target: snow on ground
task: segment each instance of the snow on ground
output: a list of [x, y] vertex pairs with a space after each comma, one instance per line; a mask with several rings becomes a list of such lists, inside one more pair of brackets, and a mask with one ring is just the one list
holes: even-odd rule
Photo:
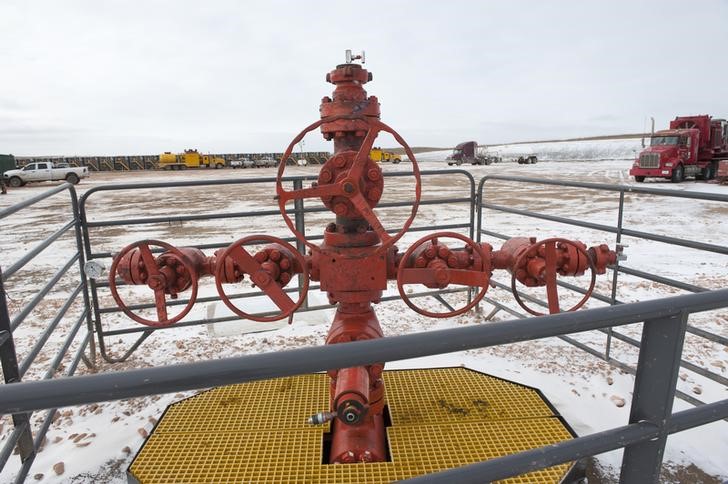
[[[550, 339], [393, 363], [388, 368], [462, 365], [541, 389], [579, 435], [625, 424], [628, 420], [634, 378], [558, 339]], [[229, 243], [242, 236], [256, 233], [289, 236], [279, 216], [182, 222], [173, 219], [177, 213], [216, 213], [274, 209], [273, 183], [164, 190], [129, 190], [93, 195], [88, 204], [89, 221], [156, 216], [168, 217], [162, 222], [134, 227], [104, 227], [91, 230], [93, 252], [116, 252], [126, 244], [142, 238], [158, 238], [179, 246], [191, 243]], [[188, 394], [161, 395], [60, 409], [30, 475], [40, 482], [125, 482], [125, 469], [166, 406]], [[125, 362], [113, 364], [99, 359], [99, 372], [220, 358], [322, 344], [331, 318], [331, 310], [298, 314], [293, 325], [229, 322], [158, 331]], [[727, 204], [674, 198], [667, 203], [656, 196], [625, 195], [625, 227], [725, 245], [728, 240]], [[485, 187], [487, 202], [616, 226], [618, 194], [489, 180]], [[628, 266], [710, 288], [725, 287], [728, 257], [626, 237]], [[485, 167], [463, 166], [477, 180], [490, 173], [622, 184], [632, 184], [627, 175], [631, 156], [606, 161], [550, 162], [536, 149], [541, 161], [537, 165], [498, 164]], [[58, 194], [39, 206], [6, 220], [0, 242], [0, 265], [5, 268], [66, 221], [68, 196]], [[728, 479], [728, 425], [723, 421], [670, 437], [665, 459], [673, 466], [695, 465], [708, 474]], [[531, 235], [540, 239], [556, 235], [614, 246], [614, 235], [487, 210], [482, 218], [487, 229], [511, 236]], [[72, 234], [62, 238], [6, 284], [12, 310], [16, 312], [76, 249]], [[423, 318], [394, 300], [375, 307], [387, 336], [474, 324], [488, 324], [483, 319], [494, 307], [485, 303], [480, 312], [443, 320]], [[117, 183], [274, 176], [273, 169], [95, 174], [77, 187], [81, 193], [95, 186]], [[75, 268], [14, 333], [21, 358], [35, 342], [78, 278]], [[728, 376], [728, 349], [688, 334], [683, 358], [723, 376]], [[465, 196], [470, 188], [465, 174], [423, 176], [423, 199]], [[422, 205], [414, 226], [426, 228], [438, 223], [461, 223], [469, 221], [468, 204]], [[626, 302], [677, 294], [678, 290], [620, 275], [616, 298]], [[680, 390], [708, 402], [726, 398], [727, 388], [684, 369], [677, 384]], [[728, 337], [728, 312], [720, 311], [691, 316], [691, 324]], [[38, 363], [25, 377], [39, 380], [73, 318], [64, 318]], [[407, 200], [413, 190], [411, 179], [387, 179], [384, 201]], [[677, 185], [657, 182], [644, 185], [657, 188], [728, 194], [728, 187], [694, 182]], [[50, 188], [49, 183], [13, 190], [0, 200], [1, 209]], [[197, 303], [189, 318], [219, 317], [232, 314], [221, 304]], [[418, 155], [423, 170], [446, 171], [445, 151]], [[613, 480], [619, 471], [620, 451], [599, 456], [599, 464]], [[117, 357], [131, 345], [134, 335], [107, 338], [108, 352]], [[627, 363], [636, 363], [636, 350], [614, 340], [611, 355]], [[614, 141], [584, 157], [605, 160], [626, 147], [621, 141]], [[406, 218], [407, 209], [379, 210], [385, 226], [395, 226]], [[603, 333], [591, 332], [573, 337], [603, 352], [606, 339]], [[102, 321], [107, 329], [139, 327], [125, 318], [107, 314]], [[316, 214], [307, 220], [307, 234], [319, 234], [329, 216]], [[510, 292], [493, 289], [487, 295], [516, 309]], [[609, 295], [612, 272], [598, 277], [597, 291]], [[6, 483], [20, 464], [14, 455], [0, 477]], [[403, 250], [426, 232], [409, 234], [398, 243]], [[318, 166], [290, 168], [291, 174], [316, 174]], [[244, 308], [251, 311], [265, 307], [264, 300], [246, 300]], [[216, 294], [213, 284], [201, 282], [200, 297]], [[123, 295], [132, 301], [146, 293], [127, 287]], [[620, 329], [624, 334], [639, 340], [640, 326]], [[313, 304], [325, 303], [325, 296], [314, 290], [309, 295]], [[114, 305], [107, 292], [100, 291], [101, 306]], [[6, 416], [1, 435], [5, 441], [12, 427]], [[433, 301], [416, 300], [431, 310], [442, 310]], [[388, 171], [409, 170], [407, 163], [383, 168]], [[58, 477], [52, 466], [63, 461], [64, 473]], [[509, 285], [509, 277], [496, 273], [493, 279]], [[675, 411], [690, 406], [676, 399]], [[566, 143], [563, 150], [573, 154], [574, 143]], [[448, 296], [451, 303], [461, 302], [462, 296]], [[577, 297], [564, 293], [564, 305]], [[510, 319], [500, 311], [493, 320]], [[496, 248], [502, 242], [486, 237]], [[603, 305], [591, 299], [588, 308]]]
[[[505, 160], [511, 160], [523, 155], [536, 155], [541, 161], [570, 161], [575, 160], [586, 161], [634, 159], [642, 148], [642, 140], [638, 138], [622, 138], [624, 139], [571, 141], [565, 142], [525, 143], [502, 145], [488, 145], [488, 152], [493, 155], [501, 157]], [[450, 154], [451, 150], [443, 151], [429, 152], [416, 155], [418, 159], [429, 161], [439, 160]]]

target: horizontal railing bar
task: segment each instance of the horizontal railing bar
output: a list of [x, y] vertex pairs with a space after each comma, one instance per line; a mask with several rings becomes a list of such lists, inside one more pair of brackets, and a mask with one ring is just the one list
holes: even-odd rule
[[660, 436], [660, 428], [655, 424], [644, 421], [610, 429], [585, 436], [559, 442], [547, 446], [512, 454], [486, 461], [455, 468], [402, 481], [408, 483], [470, 483], [477, 484], [496, 481], [537, 470], [599, 454]]
[[704, 292], [709, 290], [709, 289], [691, 284], [678, 281], [674, 279], [657, 275], [636, 269], [621, 265], [619, 265], [618, 270], [622, 273], [638, 277], [655, 282], [677, 288], [691, 292]]
[[56, 187], [50, 189], [40, 194], [25, 200], [19, 202], [7, 208], [0, 211], [0, 220], [1, 220], [25, 208], [33, 205], [38, 202], [50, 197], [64, 190], [75, 191], [72, 184], [65, 182], [64, 183]]
[[525, 177], [502, 175], [488, 175], [481, 179], [480, 185], [489, 180], [509, 181], [548, 185], [561, 186], [599, 190], [628, 194], [641, 194], [665, 196], [679, 198], [687, 198], [711, 201], [728, 202], [728, 196], [719, 194], [668, 189], [659, 189], [621, 185], [615, 185], [587, 182], [579, 182], [559, 180], [554, 180]]
[[11, 330], [14, 331], [35, 308], [43, 299], [47, 294], [72, 266], [79, 259], [80, 253], [76, 252], [71, 258], [51, 279], [36, 295], [11, 322]]
[[69, 230], [74, 227], [77, 221], [75, 219], [68, 222], [68, 223], [35, 247], [7, 269], [3, 271], [2, 280], [6, 281], [35, 257], [49, 246]]
[[[280, 210], [276, 209], [266, 210], [237, 212], [181, 215], [123, 219], [118, 219], [94, 221], [86, 221], [86, 227], [91, 228], [152, 224], [163, 223], [172, 224], [191, 221], [198, 221], [224, 219], [275, 216], [280, 215]], [[470, 198], [449, 198], [421, 200], [418, 205], [423, 206], [444, 204], [467, 203], [471, 202]], [[412, 206], [412, 202], [387, 202], [377, 204], [377, 209], [408, 207]], [[309, 207], [302, 209], [304, 214], [329, 212], [330, 209], [323, 207]]]
[[[106, 331], [100, 333], [104, 336], [111, 336], [125, 334], [129, 334], [147, 331], [155, 331], [173, 328], [192, 326], [203, 324], [233, 321], [239, 320], [242, 318], [234, 316], [227, 316], [210, 319], [187, 321], [176, 324], [172, 326], [162, 327], [135, 327]], [[437, 291], [429, 291], [408, 295], [411, 298], [426, 297], [438, 294], [449, 294], [468, 291], [466, 287], [461, 289], [449, 289]], [[309, 312], [335, 308], [335, 305], [325, 304], [300, 309], [296, 312]], [[381, 297], [381, 302], [385, 302], [400, 299], [402, 298], [398, 295]], [[255, 315], [262, 316], [268, 316], [278, 313], [271, 310], [271, 312], [256, 313]], [[260, 331], [268, 331], [268, 329], [264, 329]]]
[[[699, 250], [728, 255], [728, 247], [712, 244], [656, 234], [624, 228], [621, 231], [622, 236], [628, 236]], [[617, 233], [618, 229], [615, 227], [589, 222], [580, 221], [563, 217], [545, 214], [487, 203], [481, 206], [494, 210], [544, 220], [611, 233]]]
[[[596, 455], [660, 436], [660, 428], [655, 424], [645, 421], [622, 426], [538, 448], [432, 474], [428, 474], [404, 481], [411, 484], [437, 482], [479, 483], [495, 481]], [[728, 399], [675, 413], [669, 418], [665, 428], [669, 435], [728, 417]]]
[[158, 394], [316, 372], [337, 368], [368, 365], [381, 361], [396, 361], [494, 346], [635, 323], [648, 318], [654, 320], [679, 314], [707, 311], [728, 305], [728, 288], [704, 293], [683, 295], [655, 300], [538, 317], [389, 337], [372, 340], [297, 349], [169, 366], [32, 382], [24, 382], [6, 386], [0, 394], [0, 413], [9, 413], [148, 395], [151, 387]]
[[[16, 483], [23, 483], [29, 471], [33, 464], [38, 451], [41, 447], [43, 441], [53, 420], [53, 417], [57, 409], [53, 408], [46, 412], [42, 425], [35, 434], [35, 438], [33, 444], [35, 452], [25, 461], [24, 461], [16, 478]], [[92, 334], [88, 332], [82, 344], [79, 347], [65, 374], [69, 376], [74, 374], [81, 360]]]
[[19, 370], [21, 377], [25, 374], [40, 352], [51, 335], [65, 315], [83, 288], [84, 287], [82, 282], [80, 282], [58, 311], [53, 319], [42, 333], [29, 353], [19, 365]]
[[[464, 228], [470, 228], [470, 222], [466, 223], [437, 225], [419, 226], [410, 227], [407, 232], [417, 232], [437, 230], [450, 230]], [[187, 247], [194, 247], [202, 250], [207, 249], [213, 249], [226, 247], [230, 245], [229, 243], [218, 243], [216, 244], [200, 244], [190, 245]], [[114, 253], [106, 252], [99, 252], [95, 253], [91, 253], [88, 259], [95, 259], [110, 258], [114, 256]], [[313, 241], [321, 240], [325, 237], [322, 235], [313, 235], [305, 237], [308, 241]], [[286, 242], [295, 242], [296, 238], [292, 235], [287, 237], [279, 237]], [[401, 228], [385, 230], [388, 233], [397, 233]], [[157, 249], [151, 248], [152, 253], [161, 253], [165, 249]]]
[[[688, 361], [681, 359], [679, 364], [683, 367], [698, 374], [728, 387], [728, 379], [720, 375], [710, 371]], [[612, 331], [612, 336], [617, 339], [636, 348], [640, 348], [640, 342], [635, 339], [616, 331]], [[602, 329], [598, 331], [608, 335], [608, 330]]]

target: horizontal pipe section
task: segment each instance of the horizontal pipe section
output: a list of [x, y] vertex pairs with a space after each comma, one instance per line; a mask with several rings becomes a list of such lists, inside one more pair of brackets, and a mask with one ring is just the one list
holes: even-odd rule
[[170, 366], [35, 382], [25, 382], [7, 386], [0, 394], [0, 413], [14, 413], [24, 411], [133, 397], [155, 393], [166, 393], [323, 371], [336, 368], [366, 365], [381, 361], [395, 361], [494, 346], [598, 329], [671, 316], [684, 312], [690, 313], [710, 310], [728, 306], [728, 289], [704, 293], [684, 295], [656, 300], [532, 318], [390, 337], [373, 340], [330, 345]]

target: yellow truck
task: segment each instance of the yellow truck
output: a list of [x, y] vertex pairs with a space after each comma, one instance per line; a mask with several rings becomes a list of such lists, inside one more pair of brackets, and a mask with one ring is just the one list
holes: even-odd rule
[[396, 164], [401, 162], [401, 156], [394, 153], [385, 151], [378, 147], [374, 147], [370, 152], [370, 158], [375, 161], [379, 163], [386, 162], [391, 162]]
[[178, 154], [174, 154], [170, 152], [165, 152], [159, 156], [158, 168], [166, 170], [183, 170], [188, 168], [213, 167], [217, 169], [225, 167], [226, 164], [223, 158], [200, 154], [197, 150], [190, 149]]

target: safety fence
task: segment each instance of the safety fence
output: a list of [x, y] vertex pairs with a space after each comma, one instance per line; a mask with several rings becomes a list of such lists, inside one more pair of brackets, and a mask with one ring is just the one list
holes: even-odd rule
[[[11, 218], [31, 211], [57, 197], [67, 195], [66, 214], [59, 213], [58, 227], [4, 270], [0, 267], [0, 359], [6, 384], [0, 392], [4, 393], [8, 388], [24, 379], [46, 380], [74, 375], [82, 361], [91, 366], [95, 358], [95, 346], [86, 278], [83, 272], [84, 258], [77, 195], [72, 184], [64, 183], [48, 191], [0, 211], [0, 225], [6, 227]], [[50, 408], [42, 415], [39, 426], [31, 424], [32, 412], [2, 412], [3, 414], [12, 413], [13, 430], [0, 449], [0, 471], [16, 448], [22, 464], [15, 482], [24, 481], [56, 413], [56, 408]], [[45, 251], [52, 252], [70, 237], [72, 242], [63, 246], [64, 257], [53, 268], [49, 279], [32, 288], [11, 312], [8, 306], [9, 299], [6, 289], [9, 280], [23, 286], [22, 278], [32, 278], [24, 271]], [[22, 352], [17, 352], [15, 338], [17, 334], [31, 335]], [[46, 298], [51, 295], [59, 296], [51, 308], [43, 308]], [[38, 358], [44, 352], [44, 358]]]
[[[119, 217], [97, 220], [93, 205], [99, 205], [104, 197], [123, 197], [133, 213], [138, 213], [134, 203], [144, 204], [148, 196], [149, 190], [157, 190], [166, 193], [171, 189], [203, 189], [208, 193], [225, 188], [234, 188], [239, 194], [270, 187], [269, 200], [275, 178], [268, 177], [201, 181], [104, 185], [90, 189], [80, 199], [80, 213], [86, 259], [99, 262], [106, 267], [111, 266], [112, 252], [99, 249], [97, 242], [106, 229], [120, 228], [123, 234], [136, 228], [143, 229], [155, 225], [186, 224], [183, 231], [194, 234], [200, 224], [211, 221], [221, 225], [228, 221], [234, 221], [241, 226], [251, 226], [246, 221], [275, 216], [275, 225], [285, 227], [279, 220], [279, 208], [267, 205], [261, 200], [257, 200], [255, 210], [223, 213], [199, 213], [200, 207], [193, 204], [173, 205], [174, 215], [159, 215], [148, 217]], [[148, 327], [135, 324], [124, 327], [119, 326], [120, 308], [114, 304], [103, 305], [102, 300], [110, 301], [108, 281], [104, 278], [89, 280], [91, 307], [100, 354], [107, 362], [114, 363], [125, 361], [154, 332], [238, 320], [238, 316], [203, 317], [196, 319], [188, 318], [170, 327]], [[408, 232], [447, 230], [461, 231], [472, 238], [475, 212], [474, 195], [476, 182], [466, 170], [438, 170], [421, 172], [424, 180], [447, 179], [450, 184], [460, 181], [465, 190], [464, 196], [426, 198], [419, 203], [422, 208], [462, 206], [468, 218], [459, 222], [444, 224], [413, 225]], [[305, 233], [308, 218], [329, 211], [319, 203], [307, 205], [301, 198], [290, 212], [298, 230]], [[113, 356], [109, 350], [110, 340], [122, 335], [139, 335], [119, 356]], [[440, 304], [448, 304], [439, 296], [449, 293], [468, 292], [467, 288], [453, 288], [439, 291], [424, 291], [411, 294], [412, 298], [435, 296]], [[378, 203], [378, 211], [386, 213], [390, 209], [411, 208], [411, 200]], [[221, 242], [185, 244], [202, 250], [213, 250], [227, 247], [231, 242], [227, 239]], [[316, 180], [315, 176], [284, 177], [283, 182], [291, 183], [294, 189], [302, 189], [304, 183]], [[331, 304], [309, 304], [308, 296], [298, 313], [334, 308]], [[261, 290], [230, 294], [231, 299], [249, 299], [264, 295]], [[305, 245], [292, 236], [280, 236], [284, 241], [295, 243], [298, 252], [305, 253]], [[218, 294], [197, 298], [197, 304], [212, 303], [221, 300]], [[181, 297], [166, 304], [170, 307], [183, 307], [189, 303], [189, 298]], [[155, 308], [154, 303], [129, 305], [129, 309], [134, 311]], [[411, 177], [411, 173], [385, 173], [385, 178]], [[383, 296], [382, 301], [400, 299], [399, 293]], [[285, 289], [288, 293], [297, 292], [303, 283], [300, 277], [298, 286]], [[239, 237], [255, 230], [233, 229]], [[320, 241], [324, 235], [310, 235], [309, 240]], [[102, 205], [101, 216], [106, 216], [108, 205]], [[310, 285], [309, 294], [319, 289], [319, 285]], [[115, 254], [124, 245], [119, 241], [115, 247]], [[402, 227], [392, 227], [390, 233], [398, 232]], [[267, 313], [254, 313], [258, 316], [267, 316]], [[124, 315], [123, 320], [129, 321]]]
[[[565, 231], [570, 227], [578, 227], [581, 234], [586, 228], [596, 240], [607, 242], [614, 236], [614, 246], [622, 247], [626, 237], [632, 242], [652, 242], [663, 245], [652, 249], [659, 254], [666, 247], [695, 250], [690, 254], [695, 263], [721, 264], [713, 255], [728, 256], [728, 245], [681, 238], [666, 234], [641, 230], [630, 225], [630, 210], [645, 213], [655, 221], [660, 215], [658, 208], [680, 207], [679, 202], [711, 202], [718, 209], [728, 209], [728, 196], [722, 194], [568, 181], [509, 176], [492, 175], [481, 178], [478, 188], [477, 241], [485, 236], [498, 240], [505, 240], [517, 234], [504, 232], [510, 229], [516, 218], [526, 218], [531, 226], [548, 223]], [[629, 276], [634, 281], [643, 281], [658, 287], [666, 295], [665, 287], [693, 293], [706, 292], [708, 288], [647, 271], [627, 264], [631, 262], [628, 255], [626, 262], [617, 261], [612, 267], [611, 287], [608, 294], [595, 290], [591, 298], [605, 304], [614, 305], [625, 304], [618, 297], [620, 275]], [[584, 203], [592, 208], [596, 201], [603, 206], [611, 206], [614, 217], [613, 225], [602, 219], [609, 210], [597, 210], [599, 222], [581, 220], [571, 217], [547, 213], [543, 199], [528, 194], [544, 187], [557, 187], [562, 194], [582, 192]], [[559, 335], [560, 339], [629, 373], [635, 374], [635, 367], [613, 356], [613, 341], [617, 340], [637, 349], [641, 343], [634, 337], [608, 327], [599, 329], [605, 336], [603, 350], [579, 341], [568, 335]], [[682, 367], [728, 388], [728, 378], [699, 364], [681, 358], [680, 363]], [[728, 348], [728, 338], [694, 324], [687, 324], [686, 329], [691, 336]], [[496, 307], [491, 316], [502, 310], [515, 317], [527, 317], [524, 313], [491, 297], [484, 299]], [[519, 207], [504, 204], [498, 199], [504, 191], [525, 194], [519, 198]], [[704, 404], [697, 397], [678, 390], [676, 396], [694, 405]], [[518, 292], [522, 299], [547, 308], [547, 302], [530, 294]], [[566, 289], [584, 295], [583, 288], [561, 280], [556, 283]], [[504, 225], [494, 221], [498, 214], [507, 214], [509, 227], [499, 230]], [[511, 291], [511, 286], [502, 282], [492, 281], [496, 288]], [[520, 204], [535, 207], [531, 209], [520, 208]]]
[[[229, 185], [243, 189], [274, 182], [272, 178], [101, 186], [87, 191], [78, 202], [73, 185], [65, 184], [0, 212], [0, 222], [66, 192], [70, 197], [70, 214], [60, 227], [6, 268], [0, 283], [22, 276], [22, 269], [66, 236], [73, 236], [75, 250], [24, 307], [8, 308], [5, 288], [0, 285], [0, 355], [7, 385], [0, 392], [0, 413], [13, 416], [14, 429], [0, 451], [0, 472], [17, 446], [22, 464], [14, 481], [24, 482], [58, 407], [216, 386], [385, 361], [394, 361], [557, 336], [636, 375], [631, 414], [627, 425], [557, 444], [421, 478], [438, 482], [483, 482], [507, 477], [625, 447], [622, 482], [656, 482], [667, 435], [728, 417], [728, 400], [705, 404], [692, 398], [696, 408], [672, 414], [673, 398], [682, 396], [675, 388], [681, 365], [692, 370], [681, 357], [686, 332], [726, 344], [720, 335], [706, 332], [691, 322], [690, 314], [728, 307], [728, 290], [711, 291], [620, 264], [615, 266], [612, 293], [594, 295], [609, 307], [367, 341], [147, 369], [73, 377], [81, 361], [92, 367], [96, 359], [96, 343], [101, 356], [111, 362], [124, 360], [158, 329], [142, 327], [109, 329], [119, 317], [118, 308], [102, 304], [106, 281], [87, 279], [81, 267], [87, 259], [108, 264], [113, 253], [101, 246], [114, 245], [114, 239], [94, 231], [115, 230], [126, 235], [160, 223], [175, 228], [175, 224], [232, 219], [244, 226], [246, 218], [276, 216], [278, 210], [252, 210], [211, 215], [196, 213], [193, 206], [176, 201], [174, 207], [186, 207], [187, 212], [153, 217], [121, 217], [116, 211], [95, 212], [103, 197], [110, 197], [112, 205], [122, 200], [126, 206], [139, 202], [138, 214], [147, 206], [127, 194], [149, 189], [167, 190], [205, 188], [214, 193]], [[725, 247], [633, 230], [623, 225], [624, 199], [626, 191], [654, 196], [693, 198], [723, 202], [727, 197], [580, 183], [579, 188], [616, 193], [619, 197], [619, 217], [615, 226], [575, 220], [515, 208], [489, 201], [485, 185], [497, 179], [511, 183], [560, 184], [564, 182], [510, 177], [485, 177], [477, 188], [471, 175], [464, 170], [441, 170], [422, 173], [423, 177], [463, 178], [464, 194], [423, 200], [421, 207], [463, 205], [468, 219], [438, 226], [418, 225], [410, 231], [458, 230], [472, 237], [507, 237], [490, 226], [485, 227], [487, 209], [611, 233], [620, 244], [624, 235], [727, 255]], [[76, 275], [75, 285], [64, 286], [61, 293], [67, 296], [55, 313], [46, 313], [47, 320], [34, 344], [19, 358], [12, 338], [27, 318], [62, 279]], [[616, 288], [621, 273], [697, 293], [622, 305]], [[635, 368], [610, 357], [608, 345], [603, 353], [573, 339], [574, 334], [600, 330], [611, 338], [632, 340], [640, 355]], [[58, 338], [57, 351], [45, 373], [36, 371], [33, 362], [47, 341]], [[309, 219], [327, 210], [321, 207], [306, 206], [299, 200], [291, 213], [302, 232]], [[132, 334], [137, 340], [117, 358], [106, 352], [109, 337]], [[633, 323], [643, 323], [640, 342], [621, 334], [617, 329]], [[187, 320], [169, 329], [179, 328], [237, 318]], [[380, 204], [377, 211], [407, 207], [406, 200]], [[489, 297], [496, 309], [520, 317], [521, 313]], [[296, 189], [316, 177], [287, 177]], [[30, 425], [31, 416], [38, 410], [47, 410], [39, 426]], [[196, 245], [201, 249], [223, 248], [230, 241]], [[524, 292], [523, 299], [548, 307], [546, 302]], [[724, 384], [719, 375], [704, 370], [701, 375]], [[409, 297], [436, 297], [441, 294], [433, 290]], [[70, 310], [72, 319], [59, 336], [59, 323], [68, 319]], [[386, 177], [405, 177], [411, 173], [387, 173]], [[322, 309], [328, 305], [310, 306], [303, 310]], [[580, 287], [559, 283], [578, 292]], [[510, 289], [496, 281], [496, 289]], [[170, 303], [185, 304], [182, 299]]]

